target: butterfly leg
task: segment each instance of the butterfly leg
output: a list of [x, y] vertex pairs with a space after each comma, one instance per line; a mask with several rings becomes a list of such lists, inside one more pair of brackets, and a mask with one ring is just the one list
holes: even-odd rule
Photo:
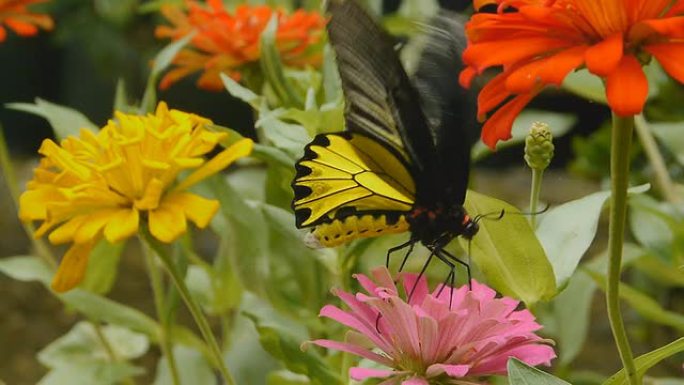
[[435, 254], [435, 250], [431, 250], [431, 252], [423, 266], [408, 296], [407, 297], [407, 303], [410, 303], [411, 298], [415, 291], [418, 284], [418, 283], [425, 273], [427, 268]]
[[471, 271], [469, 263], [463, 261], [452, 254], [443, 249], [439, 249], [437, 252], [439, 257], [441, 256], [440, 260], [444, 261], [447, 259], [454, 262], [458, 263], [466, 268], [469, 289], [472, 290], [472, 282], [471, 284], [472, 278]]
[[386, 258], [386, 266], [389, 270], [390, 257], [393, 252], [398, 251], [407, 247], [409, 248], [403, 259], [398, 272], [402, 271], [406, 262], [414, 247], [416, 240], [411, 239], [404, 243], [397, 246], [391, 248], [387, 251]]
[[450, 288], [449, 309], [451, 309], [452, 304], [454, 287], [455, 271], [456, 265], [451, 261], [447, 255], [448, 254], [441, 249], [436, 249], [432, 252], [434, 252], [438, 259], [444, 263], [448, 266], [450, 270], [448, 275], [445, 280], [437, 295], [439, 297], [447, 282], [447, 280], [450, 284]]

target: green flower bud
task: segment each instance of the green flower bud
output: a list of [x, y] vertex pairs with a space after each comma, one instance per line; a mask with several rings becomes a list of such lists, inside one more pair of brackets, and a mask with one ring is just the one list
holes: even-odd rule
[[553, 137], [548, 125], [548, 124], [540, 122], [535, 122], [530, 129], [530, 131], [525, 140], [525, 153], [524, 157], [527, 164], [532, 169], [542, 171], [546, 169], [552, 160], [554, 153], [554, 146], [552, 141]]

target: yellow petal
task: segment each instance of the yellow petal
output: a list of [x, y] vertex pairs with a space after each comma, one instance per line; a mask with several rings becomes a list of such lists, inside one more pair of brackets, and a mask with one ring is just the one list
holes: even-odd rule
[[184, 192], [171, 194], [165, 198], [166, 202], [182, 207], [184, 213], [187, 218], [200, 228], [205, 228], [219, 209], [220, 205], [218, 201], [204, 198], [195, 194]]
[[185, 190], [193, 185], [210, 176], [213, 175], [227, 167], [237, 159], [248, 155], [251, 153], [253, 146], [253, 140], [246, 138], [235, 143], [220, 153], [196, 170], [174, 188], [173, 191], [178, 191]]
[[113, 215], [105, 227], [104, 232], [105, 239], [111, 243], [115, 243], [131, 237], [137, 232], [139, 224], [139, 211], [133, 208], [134, 209], [124, 209], [119, 211]]
[[149, 210], [156, 209], [159, 205], [159, 201], [161, 196], [163, 192], [164, 186], [162, 182], [158, 178], [154, 178], [149, 181], [145, 189], [143, 197], [135, 201], [135, 208], [139, 210]]
[[92, 214], [88, 215], [74, 235], [74, 242], [79, 243], [85, 243], [99, 237], [101, 231], [106, 224], [111, 220], [113, 215], [119, 211], [114, 209], [107, 209], [105, 210], [100, 210]]
[[87, 219], [88, 215], [82, 215], [73, 218], [51, 232], [48, 238], [52, 244], [61, 244], [71, 242], [73, 242], [74, 235], [79, 228], [84, 222]]
[[52, 281], [51, 286], [54, 291], [59, 292], [64, 292], [73, 288], [81, 282], [85, 273], [89, 256], [95, 242], [94, 241], [80, 244], [75, 244], [66, 252]]
[[187, 227], [186, 219], [182, 207], [164, 202], [163, 202], [156, 210], [149, 211], [149, 228], [152, 235], [162, 242], [171, 243], [186, 231]]
[[50, 186], [46, 186], [31, 190], [25, 191], [20, 197], [20, 201], [19, 218], [23, 221], [42, 220], [46, 219], [47, 215], [46, 207], [48, 202], [59, 201], [63, 201], [65, 199], [58, 189]]

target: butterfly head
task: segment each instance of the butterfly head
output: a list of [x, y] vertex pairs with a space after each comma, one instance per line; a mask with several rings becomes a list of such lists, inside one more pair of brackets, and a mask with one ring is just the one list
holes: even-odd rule
[[479, 230], [479, 226], [476, 220], [474, 220], [466, 214], [463, 218], [463, 224], [462, 237], [466, 239], [470, 240], [476, 235]]

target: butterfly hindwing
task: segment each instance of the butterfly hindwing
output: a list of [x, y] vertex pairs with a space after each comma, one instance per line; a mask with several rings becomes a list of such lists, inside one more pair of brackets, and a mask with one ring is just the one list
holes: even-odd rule
[[406, 164], [398, 152], [365, 135], [346, 132], [337, 134], [320, 134], [306, 147], [304, 157], [297, 163], [296, 174], [293, 184], [295, 195], [293, 203], [297, 227], [309, 227], [339, 219], [346, 216], [366, 213], [405, 212], [411, 209], [415, 199], [415, 184]]

